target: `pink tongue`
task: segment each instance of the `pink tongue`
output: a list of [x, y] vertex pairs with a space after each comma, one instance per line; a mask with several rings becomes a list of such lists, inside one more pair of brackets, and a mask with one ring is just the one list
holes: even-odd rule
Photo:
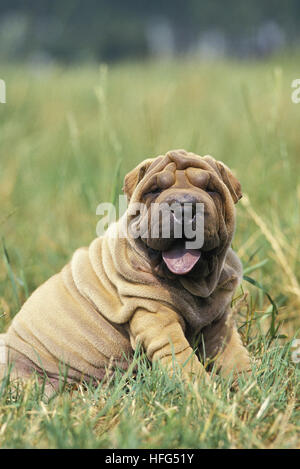
[[171, 272], [178, 275], [182, 275], [186, 274], [191, 271], [191, 270], [200, 258], [201, 254], [201, 251], [197, 249], [186, 249], [183, 244], [178, 244], [168, 250], [162, 252], [162, 256], [164, 261]]

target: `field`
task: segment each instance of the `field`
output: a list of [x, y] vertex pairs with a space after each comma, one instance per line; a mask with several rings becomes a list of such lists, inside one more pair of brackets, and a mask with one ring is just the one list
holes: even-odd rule
[[253, 375], [246, 379], [241, 378], [238, 391], [230, 391], [230, 380], [214, 377], [215, 390], [183, 386], [180, 379], [169, 379], [159, 365], [151, 369], [142, 355], [136, 356], [140, 364], [138, 376], [118, 374], [113, 382], [91, 389], [61, 393], [48, 402], [42, 399], [42, 389], [34, 381], [19, 387], [3, 382], [0, 386], [0, 448], [300, 448], [299, 367], [292, 359], [292, 344], [300, 325], [300, 139], [299, 134], [300, 106], [291, 102], [291, 82], [299, 76], [299, 57], [282, 57], [262, 62], [200, 62], [193, 61], [129, 63], [109, 67], [83, 66], [68, 68], [49, 66], [44, 68], [0, 66], [0, 77], [6, 81], [8, 104], [0, 104], [0, 251], [0, 332], [5, 330], [23, 302], [37, 286], [62, 268], [77, 247], [88, 244], [96, 235], [96, 207], [102, 201], [114, 201], [121, 190], [123, 176], [142, 159], [164, 153], [169, 149], [184, 148], [201, 155], [210, 154], [234, 169], [241, 182], [245, 196], [237, 206], [237, 227], [234, 246], [244, 265], [245, 279], [237, 297], [248, 294], [238, 308], [237, 317], [242, 337], [253, 355]]

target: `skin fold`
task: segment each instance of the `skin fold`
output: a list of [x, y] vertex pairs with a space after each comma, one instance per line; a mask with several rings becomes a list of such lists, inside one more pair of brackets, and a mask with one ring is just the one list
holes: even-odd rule
[[[5, 334], [0, 335], [0, 379], [6, 372], [9, 364], [13, 364], [11, 377], [27, 378], [34, 371], [47, 378], [49, 385], [56, 388], [63, 366], [71, 383], [86, 380], [103, 380], [115, 367], [126, 369], [137, 346], [141, 344], [151, 362], [158, 360], [173, 373], [175, 362], [182, 370], [184, 378], [209, 379], [200, 357], [215, 359], [220, 372], [226, 374], [250, 370], [250, 359], [237, 331], [231, 307], [233, 295], [242, 278], [242, 265], [231, 247], [235, 226], [235, 205], [242, 195], [239, 182], [226, 166], [209, 156], [202, 157], [182, 150], [176, 150], [155, 158], [146, 160], [125, 176], [124, 191], [129, 201], [127, 213], [110, 227], [103, 237], [95, 238], [89, 247], [78, 249], [66, 266], [37, 289], [24, 304]], [[199, 259], [189, 272], [182, 275], [172, 272], [164, 260], [181, 255], [184, 247], [176, 248], [183, 240], [176, 240], [172, 231], [169, 238], [151, 237], [151, 233], [137, 238], [118, 235], [133, 222], [142, 228], [151, 224], [151, 214], [147, 209], [154, 201], [158, 204], [170, 204], [175, 201], [182, 205], [186, 202], [204, 204], [204, 244], [198, 254]], [[137, 217], [131, 209], [136, 202], [142, 202], [145, 208]], [[171, 226], [178, 222], [171, 212]]]

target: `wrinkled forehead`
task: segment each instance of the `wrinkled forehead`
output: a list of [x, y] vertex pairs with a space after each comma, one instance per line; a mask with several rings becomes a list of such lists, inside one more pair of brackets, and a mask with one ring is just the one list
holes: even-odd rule
[[[177, 150], [175, 151], [170, 151], [165, 155], [156, 157], [149, 167], [147, 173], [154, 171], [154, 170], [158, 172], [162, 170], [167, 166], [172, 165], [173, 170], [184, 170], [190, 167], [208, 169], [213, 169], [207, 161], [207, 157], [201, 157], [195, 154], [186, 152], [185, 150]], [[210, 160], [214, 161], [212, 157], [209, 157]]]
[[215, 190], [217, 185], [221, 190], [221, 182], [219, 179], [218, 169], [214, 159], [212, 157], [208, 156], [201, 157], [192, 153], [187, 153], [185, 150], [169, 151], [166, 155], [155, 158], [149, 167], [146, 172], [145, 185], [147, 190], [156, 184], [162, 189], [166, 189], [174, 185], [179, 182], [187, 183], [204, 190]]

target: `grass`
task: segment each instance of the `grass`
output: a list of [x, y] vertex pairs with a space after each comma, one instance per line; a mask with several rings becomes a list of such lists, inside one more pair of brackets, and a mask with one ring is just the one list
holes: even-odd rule
[[203, 155], [209, 153], [235, 169], [247, 196], [237, 206], [237, 228], [234, 246], [244, 264], [245, 280], [239, 293], [238, 321], [243, 340], [254, 358], [252, 378], [241, 379], [239, 391], [230, 391], [230, 380], [215, 377], [215, 391], [193, 387], [186, 389], [178, 378], [171, 379], [157, 366], [150, 368], [143, 356], [138, 356], [139, 366], [138, 376], [118, 374], [113, 382], [91, 389], [60, 393], [48, 402], [42, 398], [42, 389], [34, 380], [25, 386], [2, 383], [0, 390], [0, 446], [4, 448], [108, 448], [284, 448], [299, 447], [299, 367], [291, 358], [291, 344], [300, 327], [299, 247], [300, 243], [299, 124], [300, 107], [291, 102], [291, 81], [298, 77], [297, 58], [281, 56], [264, 62], [148, 62], [96, 67], [92, 66], [65, 68], [56, 66], [40, 69], [23, 66], [0, 65], [0, 77], [6, 81], [7, 104], [0, 106], [0, 235], [2, 240], [0, 267], [0, 331], [5, 330], [23, 302], [34, 289], [63, 266], [77, 247], [88, 244], [96, 235], [96, 206], [103, 201], [114, 201], [121, 188], [123, 175], [144, 158], [163, 153], [172, 148], [184, 148]]

